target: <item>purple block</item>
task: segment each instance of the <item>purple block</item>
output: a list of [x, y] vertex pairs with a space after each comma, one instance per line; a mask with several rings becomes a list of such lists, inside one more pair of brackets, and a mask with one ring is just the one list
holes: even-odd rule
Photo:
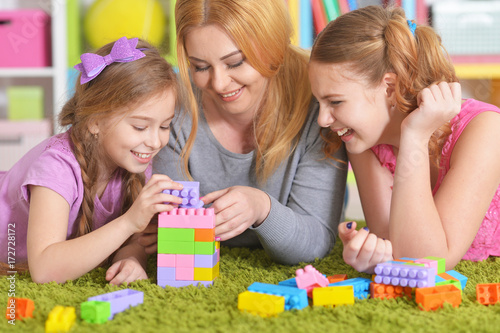
[[415, 288], [422, 288], [435, 286], [435, 274], [433, 268], [400, 264], [386, 263], [382, 263], [376, 265], [375, 272], [376, 275], [374, 280], [376, 283], [380, 283], [390, 285]]
[[112, 319], [115, 314], [123, 311], [129, 308], [143, 303], [144, 296], [143, 292], [130, 289], [124, 289], [88, 298], [87, 302], [88, 301], [95, 301], [110, 302], [111, 316], [107, 319]]
[[163, 190], [163, 193], [170, 194], [181, 198], [183, 203], [179, 205], [179, 207], [186, 208], [199, 208], [203, 207], [204, 203], [199, 198], [199, 182], [181, 181], [175, 181], [181, 184], [185, 187], [181, 191], [177, 190]]
[[176, 273], [175, 272], [175, 268], [173, 267], [157, 267], [157, 279], [160, 280], [160, 279], [167, 280], [175, 280]]
[[195, 255], [194, 260], [194, 267], [207, 268], [211, 268], [215, 266], [219, 261], [219, 250], [216, 250], [214, 254], [212, 255]]
[[157, 284], [163, 288], [167, 286], [176, 287], [185, 287], [191, 285], [198, 286], [198, 284], [202, 284], [206, 287], [213, 285], [213, 281], [179, 281], [163, 279], [163, 280], [158, 279]]

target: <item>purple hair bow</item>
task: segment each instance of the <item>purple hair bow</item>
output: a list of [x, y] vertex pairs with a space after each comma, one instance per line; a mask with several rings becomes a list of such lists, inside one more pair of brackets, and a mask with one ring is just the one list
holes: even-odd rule
[[122, 37], [115, 42], [109, 55], [103, 56], [105, 57], [92, 53], [83, 53], [80, 58], [82, 62], [74, 66], [74, 68], [81, 72], [81, 78], [80, 83], [83, 84], [90, 81], [99, 75], [105, 67], [115, 62], [130, 62], [145, 57], [145, 54], [135, 47], [138, 42], [138, 38], [134, 38], [129, 40], [125, 37]]

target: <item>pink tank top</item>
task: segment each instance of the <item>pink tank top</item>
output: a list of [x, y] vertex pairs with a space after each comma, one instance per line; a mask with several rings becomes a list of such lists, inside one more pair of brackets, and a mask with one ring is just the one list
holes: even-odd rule
[[[500, 256], [500, 186], [499, 186], [489, 207], [484, 219], [472, 244], [462, 259], [468, 260], [477, 261], [483, 260], [491, 256]], [[440, 163], [440, 169], [437, 181], [433, 190], [434, 195], [439, 188], [450, 167], [450, 160], [453, 149], [461, 134], [470, 121], [477, 115], [486, 111], [492, 111], [500, 113], [500, 109], [498, 107], [472, 99], [467, 99], [462, 105], [460, 113], [450, 121], [452, 132], [446, 141], [443, 147]], [[372, 148], [372, 150], [378, 158], [382, 165], [386, 167], [394, 176], [396, 162], [396, 158], [391, 145], [379, 145]]]

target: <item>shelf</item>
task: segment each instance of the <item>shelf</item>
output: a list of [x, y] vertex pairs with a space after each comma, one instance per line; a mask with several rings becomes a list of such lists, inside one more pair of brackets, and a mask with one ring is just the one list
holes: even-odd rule
[[50, 67], [44, 67], [42, 68], [0, 68], [0, 78], [12, 78], [35, 77], [46, 77], [50, 78], [54, 76], [55, 72], [54, 68]]

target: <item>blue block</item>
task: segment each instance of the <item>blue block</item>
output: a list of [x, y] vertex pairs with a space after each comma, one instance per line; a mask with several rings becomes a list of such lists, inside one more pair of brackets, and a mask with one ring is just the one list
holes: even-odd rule
[[462, 290], [465, 288], [468, 278], [461, 274], [456, 271], [452, 270], [448, 271], [446, 271], [446, 273], [455, 278], [461, 283], [462, 289]]
[[372, 281], [370, 279], [358, 277], [354, 278], [329, 284], [329, 286], [353, 286], [354, 294], [355, 297], [359, 299], [363, 299], [367, 298], [370, 293], [370, 285]]
[[295, 278], [290, 278], [290, 279], [282, 281], [279, 282], [278, 285], [287, 286], [298, 288]]
[[307, 290], [303, 289], [300, 289], [288, 286], [268, 284], [264, 283], [255, 282], [248, 287], [248, 291], [280, 296], [285, 297], [285, 310], [297, 309], [299, 310], [304, 308], [308, 306]]

